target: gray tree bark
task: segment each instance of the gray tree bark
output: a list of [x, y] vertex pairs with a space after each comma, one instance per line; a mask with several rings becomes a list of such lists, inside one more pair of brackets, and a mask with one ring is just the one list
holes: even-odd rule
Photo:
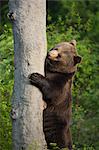
[[42, 118], [43, 106], [42, 96], [38, 89], [30, 85], [28, 79], [28, 75], [34, 72], [38, 72], [42, 74], [44, 74], [44, 62], [46, 54], [46, 0], [9, 0], [9, 16], [13, 25], [14, 43], [14, 56], [15, 72], [14, 76], [15, 78], [13, 94], [12, 99], [12, 109], [11, 113], [12, 121], [12, 134], [13, 146], [13, 150], [42, 150], [46, 149], [46, 144], [43, 132], [42, 124], [43, 124]]

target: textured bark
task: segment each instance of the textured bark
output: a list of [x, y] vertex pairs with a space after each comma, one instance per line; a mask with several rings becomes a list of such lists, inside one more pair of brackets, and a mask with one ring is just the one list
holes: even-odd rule
[[13, 144], [13, 150], [42, 150], [46, 149], [46, 145], [42, 127], [42, 117], [43, 105], [42, 96], [38, 89], [30, 85], [28, 79], [28, 75], [32, 73], [33, 72], [38, 72], [42, 74], [44, 73], [44, 62], [46, 54], [46, 0], [9, 0], [9, 16], [12, 22], [13, 26], [14, 41], [15, 67], [15, 78], [13, 94], [12, 99], [12, 110], [11, 112], [13, 128], [12, 134]]

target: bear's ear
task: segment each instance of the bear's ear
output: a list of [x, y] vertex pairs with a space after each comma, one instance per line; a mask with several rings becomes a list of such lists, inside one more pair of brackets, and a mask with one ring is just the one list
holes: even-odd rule
[[74, 65], [75, 65], [81, 62], [81, 56], [74, 56]]
[[76, 42], [77, 44], [76, 40], [73, 40], [69, 42], [71, 44], [76, 47]]

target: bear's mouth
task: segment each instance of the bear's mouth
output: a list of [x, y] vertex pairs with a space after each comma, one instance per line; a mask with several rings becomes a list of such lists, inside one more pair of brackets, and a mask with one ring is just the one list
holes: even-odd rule
[[49, 66], [53, 66], [52, 60], [49, 58], [47, 58], [47, 63]]

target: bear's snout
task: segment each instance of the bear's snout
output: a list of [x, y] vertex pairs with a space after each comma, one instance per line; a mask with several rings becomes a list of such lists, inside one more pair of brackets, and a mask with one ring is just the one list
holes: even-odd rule
[[58, 55], [58, 51], [57, 50], [53, 50], [48, 53], [48, 57], [52, 59], [56, 58]]

